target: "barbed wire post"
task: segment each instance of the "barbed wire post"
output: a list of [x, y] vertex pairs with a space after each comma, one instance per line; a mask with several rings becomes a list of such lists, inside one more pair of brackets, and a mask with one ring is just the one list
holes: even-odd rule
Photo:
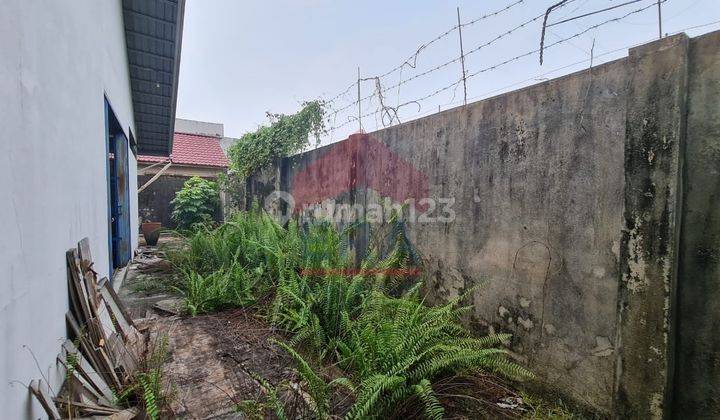
[[663, 36], [662, 31], [662, 18], [661, 5], [662, 1], [660, 0], [657, 1], [658, 15], [658, 21], [659, 35], [659, 39], [662, 39]]
[[465, 66], [463, 45], [462, 34], [462, 25], [461, 23], [459, 7], [457, 7], [457, 14], [458, 28], [460, 47], [460, 54], [462, 70], [462, 76], [464, 92], [464, 105], [467, 105], [467, 94], [466, 77], [466, 73]]
[[543, 63], [543, 55], [545, 47], [544, 47], [546, 27], [547, 27], [547, 22], [549, 14], [555, 9], [562, 7], [569, 0], [562, 0], [555, 4], [554, 4], [547, 9], [545, 13], [542, 28], [539, 53], [540, 53], [539, 58], [540, 65], [544, 64]]
[[361, 98], [361, 91], [360, 84], [361, 80], [360, 73], [360, 68], [358, 65], [357, 80], [357, 90], [358, 116], [359, 128], [359, 132], [363, 131], [362, 125]]

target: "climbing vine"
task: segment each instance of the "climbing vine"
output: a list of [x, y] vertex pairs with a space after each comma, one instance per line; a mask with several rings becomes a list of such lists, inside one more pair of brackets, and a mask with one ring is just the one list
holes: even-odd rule
[[270, 121], [270, 126], [263, 126], [254, 132], [247, 133], [229, 148], [228, 153], [231, 169], [239, 178], [245, 178], [258, 169], [269, 164], [276, 158], [288, 156], [301, 151], [310, 144], [312, 135], [318, 145], [320, 136], [325, 132], [325, 125], [324, 121], [325, 111], [324, 103], [320, 101], [311, 101], [302, 103], [302, 109], [293, 115], [266, 113]]

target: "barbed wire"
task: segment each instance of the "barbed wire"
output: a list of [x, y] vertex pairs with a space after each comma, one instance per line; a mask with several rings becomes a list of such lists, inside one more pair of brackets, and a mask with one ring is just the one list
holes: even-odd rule
[[[642, 12], [656, 6], [658, 2], [653, 2], [641, 8], [629, 12], [621, 16], [609, 19], [589, 27], [572, 35], [549, 44], [542, 47], [542, 51], [567, 42], [597, 28], [611, 23], [620, 21], [628, 17]], [[495, 70], [510, 63], [541, 52], [541, 48], [536, 48], [503, 61], [480, 69], [467, 75], [466, 80], [484, 73]], [[396, 111], [402, 107], [411, 104], [417, 104], [448, 90], [452, 89], [464, 81], [462, 78], [452, 83], [436, 90], [426, 95], [400, 104], [393, 109]], [[337, 126], [331, 127], [330, 131], [334, 131], [347, 125], [355, 120], [349, 120]], [[360, 118], [364, 118], [376, 114], [378, 109], [360, 116]], [[383, 92], [398, 86], [393, 86], [382, 90]], [[540, 17], [544, 17], [544, 13], [533, 19], [537, 20]], [[369, 98], [375, 96], [375, 92], [367, 97]], [[359, 102], [357, 101], [350, 105], [354, 105]], [[524, 25], [529, 24], [525, 21]], [[345, 107], [341, 109], [346, 109], [349, 107]]]
[[[459, 26], [464, 27], [473, 25], [478, 22], [486, 19], [500, 14], [519, 4], [524, 2], [524, 0], [520, 0], [509, 5], [504, 8], [492, 13], [484, 15], [468, 22], [462, 24]], [[574, 1], [576, 0], [571, 0]]]
[[[417, 63], [417, 59], [421, 52], [428, 47], [451, 34], [459, 28], [473, 25], [479, 22], [498, 15], [516, 6], [525, 2], [525, 0], [516, 0], [516, 1], [494, 12], [483, 15], [475, 19], [460, 25], [455, 25], [426, 43], [421, 44], [410, 56], [397, 66], [379, 75], [362, 79], [360, 80], [375, 80], [375, 78], [384, 78], [400, 70], [406, 66], [416, 69]], [[340, 93], [325, 101], [327, 103], [332, 103], [349, 92], [354, 87], [358, 84], [356, 80]]]
[[[507, 31], [476, 47], [463, 54], [466, 57], [475, 53], [524, 28], [528, 25], [545, 17], [545, 12], [536, 16], [513, 27]], [[383, 89], [381, 93], [385, 93], [391, 90], [399, 87], [412, 81], [445, 68], [462, 60], [463, 56], [458, 57], [440, 64], [421, 73], [419, 73], [405, 80], [401, 80], [397, 83]], [[376, 95], [376, 90], [374, 92], [333, 111], [333, 113], [339, 113], [356, 105], [361, 102], [366, 101], [372, 98]], [[568, 0], [563, 6], [570, 4], [577, 0]], [[367, 78], [363, 80], [375, 80], [375, 78]], [[346, 91], [356, 85], [353, 83]], [[509, 6], [502, 10], [508, 10]], [[514, 2], [511, 6], [518, 4]], [[457, 29], [457, 25], [452, 29]], [[384, 77], [381, 74], [379, 78]], [[495, 14], [490, 14], [489, 17]]]
[[[589, 62], [591, 58], [586, 58], [581, 60], [573, 62], [533, 76], [517, 82], [506, 85], [500, 88], [494, 89], [472, 97], [467, 99], [476, 100], [481, 100], [486, 98], [493, 94], [500, 94], [508, 89], [525, 84], [529, 82], [541, 80], [546, 76]], [[652, 41], [655, 38], [626, 45], [622, 47], [603, 52], [594, 56], [595, 59], [606, 56], [640, 46]], [[670, 33], [667, 35], [673, 35], [713, 25], [720, 25], [720, 20], [716, 20], [706, 23], [688, 27]], [[430, 110], [413, 117], [419, 118], [438, 112], [434, 110]], [[451, 101], [443, 105], [458, 105], [463, 103], [463, 100], [455, 102]], [[342, 139], [333, 139], [330, 143], [341, 140]]]
[[357, 82], [354, 82], [351, 84], [344, 90], [340, 93], [336, 95], [332, 98], [328, 100], [324, 101], [327, 103], [332, 103], [342, 96], [346, 94], [354, 87], [356, 87]]

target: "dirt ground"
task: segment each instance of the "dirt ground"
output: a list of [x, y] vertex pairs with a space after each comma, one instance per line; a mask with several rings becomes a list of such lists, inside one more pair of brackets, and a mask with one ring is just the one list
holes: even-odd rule
[[233, 410], [241, 401], [261, 398], [266, 392], [256, 378], [260, 376], [275, 386], [285, 379], [297, 383], [293, 360], [279, 347], [269, 342], [269, 338], [282, 339], [246, 310], [241, 309], [228, 312], [199, 316], [192, 318], [173, 316], [155, 318], [150, 325], [151, 336], [166, 334], [168, 338], [168, 360], [164, 367], [165, 379], [175, 387], [171, 407], [176, 417], [197, 418], [243, 418]]

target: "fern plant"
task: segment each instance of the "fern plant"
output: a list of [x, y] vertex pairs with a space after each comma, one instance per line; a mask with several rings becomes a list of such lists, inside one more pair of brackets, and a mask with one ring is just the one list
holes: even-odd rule
[[355, 372], [360, 382], [357, 401], [348, 414], [349, 418], [362, 418], [373, 415], [387, 415], [401, 402], [412, 397], [420, 401], [427, 417], [436, 418], [442, 415], [442, 409], [431, 387], [432, 381], [445, 375], [466, 371], [481, 370], [496, 372], [514, 378], [525, 378], [532, 376], [530, 372], [507, 359], [505, 349], [495, 347], [510, 337], [505, 334], [490, 335], [479, 338], [473, 337], [458, 321], [458, 315], [468, 308], [458, 307], [459, 298], [441, 307], [427, 307], [417, 297], [407, 296], [396, 298], [375, 292], [368, 300], [361, 316], [352, 323], [350, 338], [341, 343], [339, 362], [346, 370]]
[[146, 373], [141, 373], [137, 376], [137, 380], [142, 390], [142, 396], [146, 413], [149, 418], [153, 420], [157, 420], [159, 417], [159, 401], [162, 385], [160, 372], [157, 370], [153, 370]]
[[292, 345], [301, 344], [309, 345], [322, 358], [335, 352], [337, 343], [346, 336], [351, 318], [358, 315], [363, 301], [370, 290], [365, 279], [358, 275], [349, 280], [341, 275], [330, 274], [319, 278], [290, 275], [278, 285], [272, 319], [276, 325], [294, 333]]
[[145, 411], [147, 418], [154, 420], [159, 420], [162, 408], [166, 406], [170, 397], [169, 392], [167, 391], [162, 372], [162, 366], [167, 356], [168, 340], [167, 334], [158, 337], [150, 346], [146, 355], [140, 362], [138, 371], [132, 377], [130, 383], [125, 386], [116, 396], [116, 403], [120, 405], [129, 405], [135, 402], [141, 403]]
[[236, 263], [228, 268], [223, 268], [206, 275], [193, 271], [184, 271], [185, 282], [182, 288], [175, 288], [185, 297], [184, 301], [187, 311], [193, 316], [203, 313], [215, 311], [233, 307], [241, 307], [254, 302], [258, 281], [258, 272], [245, 270]]
[[[398, 414], [398, 408], [410, 404], [420, 409], [427, 418], [441, 418], [444, 411], [432, 386], [451, 375], [479, 372], [492, 372], [519, 379], [531, 376], [530, 372], [511, 361], [502, 345], [511, 336], [504, 334], [476, 337], [459, 323], [460, 315], [469, 308], [460, 306], [461, 297], [439, 307], [427, 307], [420, 296], [420, 284], [409, 280], [406, 274], [421, 265], [421, 258], [409, 242], [403, 222], [395, 215], [383, 233], [377, 231], [358, 272], [348, 252], [349, 240], [355, 224], [340, 232], [330, 223], [317, 223], [302, 227], [291, 221], [286, 228], [281, 226], [265, 213], [258, 211], [236, 214], [229, 222], [214, 230], [202, 229], [189, 235], [183, 248], [168, 253], [174, 266], [184, 273], [185, 282], [181, 290], [185, 296], [188, 309], [193, 314], [246, 305], [256, 300], [259, 293], [270, 291], [275, 294], [269, 313], [270, 322], [291, 333], [289, 345], [279, 343], [296, 361], [298, 372], [312, 399], [317, 416], [322, 417], [330, 414], [329, 396], [337, 383], [326, 383], [294, 349], [307, 351], [322, 362], [335, 364], [344, 370], [348, 378], [340, 381], [356, 394], [356, 401], [347, 414], [348, 418], [381, 418]], [[268, 384], [268, 404], [279, 417], [286, 416], [276, 391]]]
[[295, 361], [297, 365], [297, 373], [306, 386], [309, 395], [312, 400], [312, 409], [313, 413], [317, 418], [324, 419], [331, 417], [330, 397], [332, 389], [342, 387], [354, 393], [355, 388], [350, 380], [344, 377], [339, 377], [334, 379], [328, 383], [320, 376], [300, 354], [287, 344], [276, 340], [271, 341], [285, 350]]
[[189, 313], [196, 314], [249, 305], [269, 292], [275, 284], [296, 271], [299, 265], [300, 245], [299, 230], [292, 224], [287, 229], [280, 226], [267, 214], [256, 211], [237, 214], [227, 223], [216, 229], [200, 229], [187, 235], [181, 247], [167, 250], [168, 258], [184, 281], [176, 288], [185, 298], [185, 304]]

